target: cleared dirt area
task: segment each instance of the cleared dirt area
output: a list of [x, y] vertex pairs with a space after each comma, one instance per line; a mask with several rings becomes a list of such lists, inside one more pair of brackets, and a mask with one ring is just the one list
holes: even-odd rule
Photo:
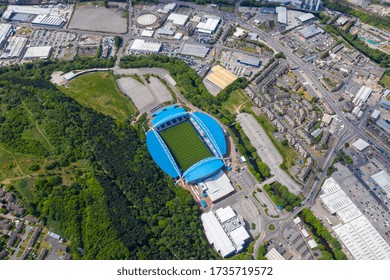
[[117, 79], [117, 83], [121, 91], [125, 94], [130, 97], [140, 113], [146, 112], [156, 106], [157, 104], [154, 97], [147, 87], [134, 79], [135, 78], [129, 77]]
[[68, 27], [69, 29], [73, 29], [93, 31], [107, 32], [112, 33], [127, 33], [127, 20], [123, 12], [115, 9], [111, 9], [103, 7], [97, 7], [90, 5], [85, 5], [83, 6], [77, 6], [74, 12]]
[[171, 101], [173, 100], [171, 95], [169, 91], [165, 85], [157, 78], [155, 77], [150, 77], [149, 79], [150, 83], [149, 85], [151, 89], [155, 94], [158, 99], [159, 102], [162, 103], [166, 102]]

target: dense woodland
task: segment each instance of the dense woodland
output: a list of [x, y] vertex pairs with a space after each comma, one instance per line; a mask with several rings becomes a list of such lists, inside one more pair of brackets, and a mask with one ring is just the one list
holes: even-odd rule
[[[0, 146], [14, 153], [22, 154], [26, 157], [41, 157], [48, 163], [44, 166], [31, 165], [31, 170], [41, 169], [34, 175], [33, 198], [26, 203], [29, 212], [41, 218], [55, 232], [60, 234], [71, 241], [71, 250], [75, 259], [212, 259], [218, 257], [208, 244], [203, 234], [199, 219], [200, 213], [191, 196], [186, 190], [173, 186], [172, 181], [158, 168], [149, 155], [144, 142], [144, 133], [139, 125], [130, 126], [128, 121], [121, 123], [81, 105], [63, 94], [49, 81], [51, 72], [61, 70], [65, 72], [74, 69], [113, 66], [115, 60], [77, 59], [73, 62], [58, 62], [46, 61], [0, 68]], [[35, 126], [39, 126], [45, 135], [50, 145], [46, 145], [38, 139], [26, 138], [26, 132], [31, 130]], [[87, 160], [92, 168], [72, 170], [80, 160]], [[72, 180], [63, 180], [63, 175], [71, 172]]]

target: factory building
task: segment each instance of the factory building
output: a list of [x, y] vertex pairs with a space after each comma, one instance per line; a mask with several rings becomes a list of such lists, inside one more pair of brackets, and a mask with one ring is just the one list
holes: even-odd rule
[[235, 190], [228, 177], [222, 170], [220, 172], [215, 175], [198, 184], [198, 185], [202, 191], [207, 193], [208, 197], [210, 197], [210, 198], [213, 203], [219, 201], [234, 192]]
[[362, 86], [352, 101], [352, 103], [356, 106], [360, 106], [367, 101], [367, 100], [370, 96], [372, 92], [372, 89], [366, 86]]
[[321, 201], [326, 209], [328, 209], [331, 214], [336, 214], [342, 223], [337, 225], [332, 229], [345, 246], [354, 258], [358, 260], [383, 260], [390, 259], [390, 247], [380, 234], [370, 222], [356, 206], [336, 181], [332, 178], [328, 178], [325, 182], [322, 188], [323, 193], [320, 197]]
[[47, 59], [50, 55], [52, 48], [51, 46], [43, 46], [39, 47], [31, 47], [27, 48], [27, 50], [24, 56], [24, 59], [28, 60], [39, 59]]
[[253, 56], [245, 55], [241, 58], [237, 59], [237, 63], [238, 62], [245, 65], [255, 67], [260, 67], [261, 63], [261, 60], [258, 58]]
[[242, 251], [246, 243], [250, 238], [250, 236], [245, 228], [245, 224], [241, 216], [237, 215], [229, 205], [228, 207], [210, 211], [210, 212], [202, 214], [201, 217], [206, 236], [209, 242], [220, 255], [225, 258], [236, 254]]
[[216, 31], [217, 27], [220, 22], [221, 19], [218, 17], [206, 15], [202, 18], [202, 22], [201, 20], [196, 27], [197, 31], [201, 33], [205, 33], [210, 34]]
[[324, 31], [320, 28], [314, 25], [310, 25], [310, 26], [305, 27], [302, 29], [297, 31], [302, 38], [307, 39], [308, 39], [317, 35], [317, 34], [324, 33]]
[[297, 17], [298, 20], [302, 23], [307, 23], [313, 20], [314, 18], [315, 20], [315, 16], [314, 15], [310, 13], [305, 13], [307, 14], [304, 14], [300, 16]]
[[8, 42], [8, 43], [7, 47], [3, 50], [3, 53], [0, 58], [5, 59], [10, 59], [17, 58], [20, 56], [24, 49], [27, 43], [27, 38], [21, 37], [12, 37]]
[[183, 43], [180, 48], [179, 51], [180, 54], [191, 56], [199, 57], [204, 58], [208, 53], [210, 49], [210, 48], [204, 45], [196, 44]]
[[276, 7], [277, 18], [278, 23], [285, 25], [289, 24], [288, 23], [287, 16], [287, 8], [285, 7]]
[[0, 24], [0, 48], [3, 47], [4, 44], [7, 40], [12, 30], [12, 25], [10, 24]]
[[132, 51], [147, 52], [158, 53], [161, 49], [162, 44], [157, 42], [146, 41], [141, 39], [136, 39], [131, 46], [130, 49]]
[[379, 172], [373, 175], [372, 175], [370, 179], [385, 192], [388, 197], [390, 197], [390, 175], [385, 171], [383, 170]]
[[175, 13], [171, 13], [167, 19], [167, 21], [172, 22], [172, 24], [178, 26], [182, 26], [186, 25], [189, 19], [189, 17], [188, 15], [184, 15]]

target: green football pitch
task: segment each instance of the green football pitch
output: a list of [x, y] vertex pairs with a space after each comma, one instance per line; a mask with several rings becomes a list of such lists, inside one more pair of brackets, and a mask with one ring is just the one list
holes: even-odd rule
[[185, 171], [194, 164], [203, 159], [212, 156], [211, 152], [206, 145], [202, 140], [194, 128], [188, 120], [182, 123], [167, 129], [159, 133], [167, 145], [183, 172]]

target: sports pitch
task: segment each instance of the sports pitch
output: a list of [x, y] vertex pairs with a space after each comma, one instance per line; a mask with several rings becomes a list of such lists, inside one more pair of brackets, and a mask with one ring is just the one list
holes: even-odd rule
[[212, 155], [205, 143], [201, 140], [199, 135], [189, 121], [184, 122], [159, 133], [163, 139], [172, 153], [181, 169], [185, 171], [194, 164], [205, 158], [213, 156]]

